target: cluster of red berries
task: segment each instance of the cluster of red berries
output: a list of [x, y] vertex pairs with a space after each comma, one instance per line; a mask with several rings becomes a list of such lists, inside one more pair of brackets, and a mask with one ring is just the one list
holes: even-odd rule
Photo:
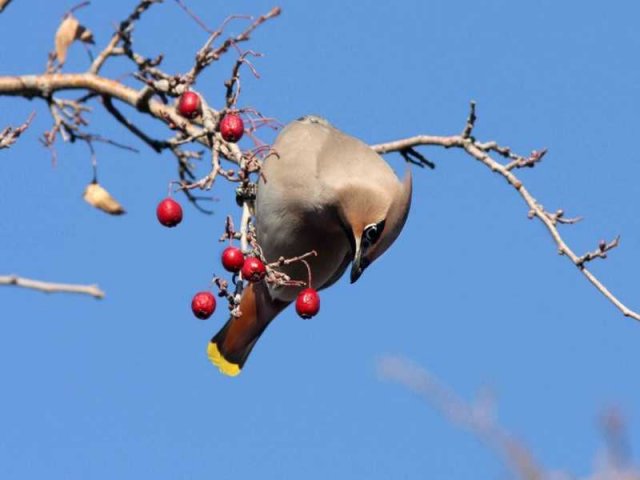
[[[237, 113], [229, 112], [220, 120], [219, 127], [220, 133], [225, 141], [234, 143], [239, 141], [242, 137], [244, 133], [244, 124], [242, 119]], [[199, 95], [193, 91], [187, 90], [181, 96], [178, 102], [177, 107], [178, 113], [185, 118], [192, 119], [200, 115], [202, 111], [202, 102]]]
[[[266, 267], [260, 259], [252, 256], [246, 257], [238, 247], [229, 246], [223, 252], [221, 258], [222, 265], [228, 272], [235, 273], [241, 272], [243, 278], [252, 283], [260, 282], [266, 275]], [[320, 306], [320, 299], [316, 290], [310, 287], [300, 291], [296, 300], [296, 311], [300, 317], [307, 319], [311, 318], [319, 312]], [[167, 197], [158, 204], [156, 213], [160, 223], [167, 227], [176, 227], [182, 220], [183, 214], [181, 205], [171, 198]], [[192, 301], [192, 311], [197, 318], [208, 319], [216, 309], [216, 301], [214, 295], [210, 292], [204, 291], [196, 294]]]
[[[243, 278], [252, 283], [256, 283], [263, 279], [266, 274], [266, 269], [262, 261], [255, 257], [245, 257], [240, 248], [229, 246], [223, 252], [221, 258], [222, 266], [228, 271], [232, 273], [242, 273]], [[191, 306], [194, 315], [200, 319], [207, 319], [214, 313], [216, 306], [215, 298], [211, 292], [205, 291], [196, 294], [193, 298]]]
[[[264, 264], [259, 258], [251, 256], [246, 257], [239, 248], [231, 246], [225, 249], [222, 254], [221, 259], [223, 267], [228, 271], [232, 273], [241, 273], [243, 278], [252, 283], [260, 282], [266, 276], [266, 269]], [[316, 290], [312, 288], [306, 288], [299, 293], [296, 302], [296, 311], [298, 315], [305, 319], [311, 318], [319, 312], [320, 306], [320, 299]], [[194, 314], [197, 318], [206, 319], [212, 315], [216, 307], [216, 300], [212, 293], [207, 291], [203, 291], [196, 294], [193, 298], [191, 307]]]
[[241, 273], [243, 278], [252, 283], [258, 282], [264, 278], [266, 274], [266, 268], [263, 262], [258, 257], [245, 257], [241, 250], [239, 248], [230, 246], [225, 249], [222, 254], [221, 259], [223, 267], [228, 271], [232, 273]]

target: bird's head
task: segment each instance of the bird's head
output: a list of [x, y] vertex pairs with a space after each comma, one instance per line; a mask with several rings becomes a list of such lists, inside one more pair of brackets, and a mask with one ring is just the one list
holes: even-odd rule
[[364, 189], [354, 188], [351, 192], [350, 201], [345, 203], [344, 215], [350, 228], [350, 235], [352, 242], [353, 257], [350, 277], [351, 283], [357, 281], [365, 269], [386, 251], [396, 239], [400, 233], [405, 223], [410, 209], [412, 188], [412, 178], [410, 170], [407, 170], [403, 181], [399, 182], [393, 171], [389, 170], [394, 179], [376, 184], [376, 188], [371, 189], [370, 184]]

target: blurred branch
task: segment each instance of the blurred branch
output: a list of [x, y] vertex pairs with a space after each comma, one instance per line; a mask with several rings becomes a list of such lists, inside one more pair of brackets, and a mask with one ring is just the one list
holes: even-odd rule
[[35, 112], [31, 113], [27, 120], [21, 125], [15, 128], [10, 127], [6, 127], [4, 130], [0, 131], [0, 149], [9, 148], [30, 125], [35, 115]]
[[105, 294], [97, 285], [83, 285], [45, 282], [21, 277], [14, 275], [7, 275], [5, 276], [0, 276], [0, 286], [16, 286], [41, 291], [47, 293], [72, 293], [89, 295], [95, 298], [100, 299], [104, 298]]
[[[398, 383], [419, 396], [441, 413], [450, 421], [474, 434], [496, 452], [509, 467], [515, 478], [523, 480], [574, 480], [578, 477], [562, 470], [552, 471], [543, 468], [534, 458], [530, 450], [499, 424], [495, 416], [493, 402], [481, 397], [475, 402], [466, 402], [426, 370], [401, 357], [388, 355], [381, 358], [377, 364], [377, 372], [384, 379]], [[605, 449], [595, 455], [594, 472], [586, 476], [584, 480], [640, 480], [640, 470], [631, 463], [630, 445], [624, 420], [615, 408], [605, 410], [601, 423]]]
[[451, 421], [476, 434], [499, 454], [517, 477], [526, 480], [538, 480], [543, 478], [543, 472], [528, 449], [497, 423], [492, 411], [487, 405], [466, 403], [445, 385], [441, 383], [424, 369], [403, 358], [394, 356], [386, 356], [378, 361], [377, 370], [382, 378], [396, 382], [417, 394], [442, 413]]
[[[438, 146], [446, 148], [459, 148], [486, 166], [492, 171], [500, 175], [518, 192], [529, 208], [528, 218], [536, 217], [541, 221], [556, 244], [559, 254], [567, 257], [581, 272], [593, 286], [627, 317], [640, 321], [640, 314], [630, 309], [624, 304], [586, 267], [587, 263], [596, 258], [606, 258], [606, 252], [619, 245], [619, 237], [609, 243], [601, 241], [597, 250], [581, 256], [577, 255], [565, 242], [557, 229], [558, 224], [575, 224], [580, 218], [569, 219], [564, 217], [564, 210], [559, 210], [554, 213], [548, 212], [525, 187], [522, 181], [512, 171], [519, 168], [531, 168], [541, 161], [548, 150], [533, 151], [527, 158], [513, 153], [509, 147], [500, 146], [495, 142], [478, 142], [472, 135], [476, 120], [475, 102], [471, 102], [470, 112], [465, 126], [461, 134], [449, 136], [434, 136], [422, 135], [370, 146], [373, 150], [381, 154], [393, 152], [406, 152], [418, 146]], [[506, 165], [491, 157], [491, 151], [509, 160]]]

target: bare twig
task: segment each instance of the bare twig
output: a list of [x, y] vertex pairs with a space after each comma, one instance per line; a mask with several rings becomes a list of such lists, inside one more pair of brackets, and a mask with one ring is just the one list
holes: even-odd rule
[[28, 128], [32, 121], [35, 116], [35, 112], [33, 112], [23, 124], [15, 128], [10, 127], [6, 127], [4, 130], [0, 131], [0, 149], [8, 148], [13, 145], [23, 132]]
[[11, 285], [41, 291], [47, 293], [72, 293], [88, 295], [98, 299], [104, 298], [105, 294], [97, 285], [82, 285], [74, 284], [54, 283], [24, 278], [16, 275], [7, 275], [5, 276], [0, 276], [0, 285]]
[[[530, 166], [536, 163], [544, 156], [546, 149], [538, 152], [534, 151], [530, 157], [524, 158], [513, 154], [508, 147], [499, 147], [496, 142], [479, 143], [472, 136], [472, 131], [476, 121], [475, 104], [472, 101], [468, 119], [462, 134], [449, 136], [434, 136], [422, 135], [370, 146], [373, 150], [381, 154], [393, 152], [405, 152], [409, 149], [419, 146], [438, 146], [446, 148], [459, 148], [486, 166], [492, 171], [502, 176], [519, 194], [529, 208], [529, 218], [537, 217], [543, 224], [554, 241], [560, 254], [566, 256], [582, 273], [593, 286], [627, 317], [640, 321], [640, 314], [630, 309], [624, 304], [612, 293], [606, 287], [594, 274], [585, 267], [585, 263], [592, 259], [589, 255], [580, 257], [571, 249], [563, 239], [557, 227], [557, 223], [566, 224], [576, 223], [579, 219], [564, 219], [564, 213], [561, 209], [554, 214], [549, 214], [527, 189], [522, 182], [512, 171], [515, 167]], [[511, 163], [504, 165], [490, 156], [492, 150], [507, 158], [512, 159]], [[618, 245], [615, 239], [604, 251], [590, 252], [593, 257], [605, 258], [604, 253]]]
[[76, 11], [86, 7], [90, 5], [90, 1], [83, 1], [71, 7], [65, 14], [65, 16], [75, 13]]
[[293, 263], [305, 260], [307, 258], [312, 256], [315, 257], [318, 255], [316, 251], [312, 250], [301, 255], [294, 257], [289, 258], [281, 257], [276, 261], [266, 265], [271, 268], [276, 268]]
[[609, 242], [602, 240], [598, 243], [598, 248], [590, 252], [588, 252], [579, 258], [577, 263], [580, 268], [583, 268], [586, 263], [591, 261], [597, 258], [606, 259], [607, 257], [607, 252], [619, 246], [620, 240], [620, 236], [617, 236], [616, 238]]
[[467, 120], [464, 128], [460, 136], [464, 139], [470, 138], [477, 119], [476, 112], [476, 102], [471, 100], [470, 104], [470, 108]]
[[182, 2], [182, 0], [175, 0], [179, 7], [190, 17], [204, 30], [211, 35], [214, 31], [208, 27], [205, 23]]
[[135, 21], [139, 20], [140, 16], [154, 4], [162, 3], [162, 0], [141, 0], [130, 15], [125, 20], [121, 22], [109, 43], [105, 48], [95, 59], [89, 69], [89, 73], [97, 74], [106, 61], [110, 56], [123, 54], [124, 52], [116, 48], [125, 35], [129, 35], [131, 33], [131, 29]]
[[200, 72], [213, 62], [216, 61], [234, 45], [248, 40], [255, 29], [265, 22], [280, 15], [281, 11], [280, 7], [275, 7], [267, 13], [255, 19], [243, 32], [236, 36], [227, 38], [219, 47], [215, 48], [212, 47], [214, 41], [221, 36], [222, 31], [228, 20], [224, 22], [222, 27], [212, 33], [205, 45], [197, 52], [195, 64], [191, 70], [186, 76], [192, 80], [196, 78]]
[[147, 145], [158, 153], [162, 152], [162, 150], [169, 147], [168, 142], [154, 139], [146, 134], [132, 122], [127, 119], [113, 104], [112, 99], [108, 96], [103, 96], [102, 99], [104, 107], [117, 121], [123, 125], [132, 133], [143, 141]]

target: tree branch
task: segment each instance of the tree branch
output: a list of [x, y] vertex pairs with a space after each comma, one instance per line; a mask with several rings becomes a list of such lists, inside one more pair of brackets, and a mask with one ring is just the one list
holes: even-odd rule
[[[370, 146], [373, 150], [381, 154], [406, 151], [417, 146], [438, 146], [446, 148], [459, 148], [504, 178], [520, 195], [529, 208], [529, 218], [537, 217], [543, 224], [557, 246], [559, 254], [566, 256], [581, 272], [593, 286], [627, 317], [640, 321], [640, 314], [630, 309], [624, 304], [612, 293], [606, 287], [585, 265], [594, 258], [605, 258], [604, 253], [618, 245], [617, 239], [609, 244], [604, 243], [605, 248], [600, 248], [599, 253], [592, 252], [579, 257], [567, 244], [563, 239], [556, 224], [576, 223], [577, 219], [562, 219], [564, 212], [560, 210], [554, 214], [548, 213], [513, 172], [514, 169], [534, 166], [545, 154], [547, 150], [535, 151], [527, 158], [513, 154], [508, 147], [501, 147], [495, 142], [480, 143], [473, 138], [472, 132], [476, 119], [474, 102], [472, 102], [469, 116], [463, 132], [459, 135], [445, 136], [435, 136], [421, 135]], [[512, 161], [505, 166], [490, 156], [491, 151], [495, 152]]]
[[118, 44], [123, 38], [124, 36], [129, 34], [135, 22], [139, 20], [140, 16], [154, 4], [159, 4], [162, 0], [141, 0], [132, 13], [125, 20], [121, 22], [117, 30], [112, 37], [109, 43], [99, 55], [95, 59], [89, 69], [89, 73], [97, 74], [108, 58], [116, 54], [117, 50], [116, 48]]
[[15, 286], [32, 289], [48, 293], [72, 293], [89, 295], [97, 299], [104, 299], [105, 293], [96, 285], [81, 285], [75, 284], [53, 283], [24, 278], [16, 275], [7, 275], [5, 276], [0, 276], [0, 286]]

